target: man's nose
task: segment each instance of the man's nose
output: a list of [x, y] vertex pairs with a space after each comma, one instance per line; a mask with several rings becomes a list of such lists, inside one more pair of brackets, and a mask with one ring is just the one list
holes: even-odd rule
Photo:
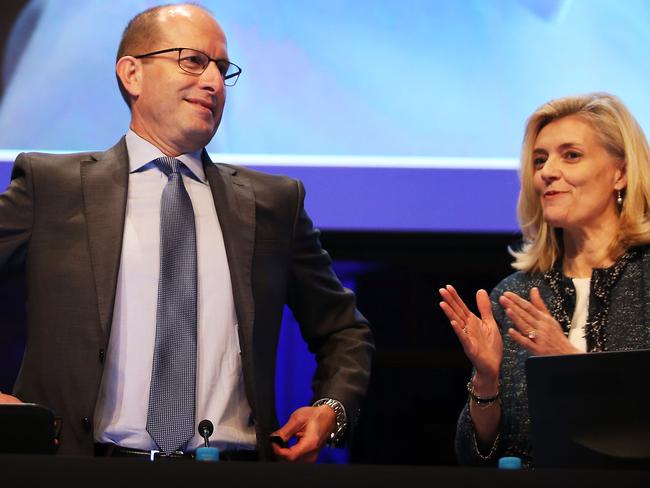
[[215, 91], [223, 90], [224, 85], [224, 81], [215, 61], [210, 60], [205, 70], [201, 75], [202, 81], [207, 87], [211, 87]]

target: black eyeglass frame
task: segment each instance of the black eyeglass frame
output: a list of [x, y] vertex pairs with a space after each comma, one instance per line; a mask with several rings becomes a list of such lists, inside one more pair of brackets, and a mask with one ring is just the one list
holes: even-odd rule
[[[209, 57], [207, 54], [199, 50], [193, 48], [177, 47], [175, 48], [170, 48], [132, 56], [137, 59], [138, 59], [171, 52], [178, 52], [178, 57], [177, 62], [180, 69], [186, 73], [199, 76], [206, 70], [210, 62], [214, 62], [222, 76], [224, 84], [227, 86], [234, 86], [243, 70], [237, 65], [226, 59], [217, 59]], [[181, 65], [181, 52], [184, 50], [194, 51], [204, 55], [208, 60], [201, 73], [189, 71]], [[219, 67], [219, 63], [228, 63], [229, 67], [232, 66], [236, 69], [236, 72], [227, 75], [228, 68], [224, 73]], [[234, 79], [234, 81], [230, 84], [225, 82], [228, 80]]]

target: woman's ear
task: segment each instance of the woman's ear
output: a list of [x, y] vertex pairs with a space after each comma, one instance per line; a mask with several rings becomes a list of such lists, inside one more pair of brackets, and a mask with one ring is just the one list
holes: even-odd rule
[[627, 184], [626, 166], [626, 162], [622, 162], [618, 169], [617, 169], [615, 173], [614, 190], [621, 191], [626, 188]]

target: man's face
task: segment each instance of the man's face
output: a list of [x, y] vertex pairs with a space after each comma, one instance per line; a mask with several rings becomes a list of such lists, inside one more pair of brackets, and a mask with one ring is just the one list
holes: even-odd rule
[[[214, 135], [220, 123], [225, 101], [225, 89], [223, 80], [214, 62], [210, 62], [203, 74], [197, 75], [187, 73], [178, 66], [178, 52], [170, 52], [137, 60], [141, 63], [141, 79], [139, 92], [132, 103], [132, 129], [171, 156], [198, 150], [207, 145]], [[161, 38], [151, 46], [151, 51], [180, 47], [196, 49], [205, 53], [213, 59], [228, 59], [225, 35], [214, 19], [202, 10], [191, 6], [177, 6], [163, 12], [160, 22]]]

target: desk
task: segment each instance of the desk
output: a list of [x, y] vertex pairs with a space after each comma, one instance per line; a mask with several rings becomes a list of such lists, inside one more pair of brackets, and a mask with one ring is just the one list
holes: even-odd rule
[[557, 488], [564, 486], [594, 488], [650, 487], [650, 471], [567, 470], [507, 471], [485, 468], [366, 465], [294, 465], [274, 463], [202, 463], [190, 460], [172, 460], [152, 463], [146, 460], [117, 458], [92, 458], [34, 455], [0, 455], [0, 477], [3, 486], [81, 486], [123, 488], [210, 486], [220, 488], [234, 487], [323, 488], [373, 487], [400, 488], [422, 487], [433, 488], [532, 488], [536, 487]]

